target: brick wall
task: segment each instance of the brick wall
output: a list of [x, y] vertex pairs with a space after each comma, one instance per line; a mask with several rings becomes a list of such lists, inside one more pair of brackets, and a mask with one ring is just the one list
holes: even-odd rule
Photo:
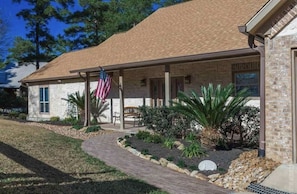
[[[265, 86], [266, 98], [266, 153], [267, 157], [283, 163], [292, 163], [293, 159], [292, 151], [293, 153], [292, 120], [293, 113], [292, 106], [292, 64], [291, 60], [292, 56], [292, 48], [296, 48], [297, 44], [297, 29], [293, 34], [284, 36], [280, 34], [272, 38], [266, 37], [265, 42], [265, 58], [266, 62], [265, 73], [265, 80], [266, 88]], [[283, 16], [288, 18], [282, 18], [284, 19], [277, 18], [278, 21], [291, 21], [290, 11], [286, 13], [285, 10]], [[277, 21], [272, 29], [276, 29]], [[291, 7], [291, 11], [295, 10], [297, 9]], [[283, 31], [287, 31], [289, 29], [284, 28]], [[288, 8], [284, 9], [288, 11]]]

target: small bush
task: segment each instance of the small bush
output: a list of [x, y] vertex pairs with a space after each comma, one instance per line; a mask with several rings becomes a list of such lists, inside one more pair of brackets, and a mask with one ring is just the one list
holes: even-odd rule
[[146, 107], [144, 106], [139, 109], [142, 115], [142, 121], [141, 121], [148, 129], [152, 130], [156, 133], [166, 137], [171, 136], [183, 136], [186, 130], [190, 128], [190, 121], [185, 117], [173, 110], [167, 107]]
[[13, 112], [8, 113], [9, 118], [18, 118], [18, 117], [20, 113], [15, 111], [11, 111]]
[[83, 125], [75, 124], [77, 125], [73, 125], [72, 128], [75, 128], [73, 129], [79, 130], [83, 128]]
[[146, 155], [150, 154], [149, 153], [149, 150], [147, 149], [142, 149], [141, 152], [141, 154]]
[[132, 142], [131, 144], [131, 141], [126, 140], [125, 143], [125, 147], [131, 146]]
[[184, 163], [186, 162], [182, 160], [178, 160], [177, 165], [178, 167], [183, 168], [187, 167], [186, 163]]
[[144, 140], [145, 142], [150, 143], [156, 143], [154, 144], [162, 143], [163, 142], [163, 138], [159, 135], [157, 134], [153, 134], [155, 135], [151, 135], [145, 139]]
[[102, 129], [99, 125], [95, 125], [97, 126], [91, 126], [87, 128], [85, 132], [88, 133], [92, 132], [96, 132]]
[[188, 167], [190, 168], [189, 169], [193, 171], [198, 169], [197, 166], [193, 165], [192, 165]]
[[26, 120], [27, 118], [27, 114], [23, 113], [20, 113], [18, 116], [19, 119], [22, 120]]
[[60, 117], [56, 116], [52, 117], [50, 119], [51, 122], [55, 122], [60, 121]]
[[159, 157], [157, 156], [153, 156], [150, 158], [158, 161], [159, 159]]
[[147, 131], [139, 131], [136, 135], [137, 139], [143, 140], [148, 138], [152, 135]]
[[165, 138], [164, 143], [163, 141], [164, 146], [170, 149], [172, 149], [174, 146], [174, 139], [172, 138]]
[[182, 155], [183, 156], [190, 158], [195, 157], [200, 157], [206, 154], [205, 150], [201, 147], [200, 143], [196, 142], [192, 142], [190, 145], [184, 148]]
[[244, 106], [240, 111], [240, 112], [235, 115], [234, 118], [230, 119], [221, 126], [221, 130], [223, 134], [225, 137], [229, 137], [231, 143], [232, 142], [234, 141], [234, 134], [238, 134], [239, 136], [239, 141], [240, 145], [243, 145], [247, 147], [256, 148], [258, 147], [259, 140], [260, 122], [260, 109], [257, 107], [248, 106]]
[[62, 121], [66, 124], [75, 125], [79, 124], [80, 121], [74, 117], [69, 117], [67, 118], [66, 118]]
[[174, 157], [172, 156], [170, 156], [166, 158], [168, 161], [173, 161], [174, 159]]
[[193, 142], [197, 140], [197, 138], [196, 133], [192, 132], [191, 132], [186, 136], [186, 140], [189, 142]]

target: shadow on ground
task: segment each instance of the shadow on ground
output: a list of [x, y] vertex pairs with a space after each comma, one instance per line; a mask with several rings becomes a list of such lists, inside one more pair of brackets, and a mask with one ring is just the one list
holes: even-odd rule
[[[0, 173], [0, 193], [95, 193], [100, 194], [113, 193], [130, 194], [147, 193], [158, 190], [157, 188], [140, 181], [133, 179], [129, 179], [105, 181], [94, 181], [89, 178], [76, 178], [71, 174], [63, 172], [11, 146], [0, 141], [0, 153], [33, 172], [31, 173]], [[81, 175], [90, 174], [95, 174], [110, 173], [102, 170], [102, 172], [93, 172], [81, 174]]]

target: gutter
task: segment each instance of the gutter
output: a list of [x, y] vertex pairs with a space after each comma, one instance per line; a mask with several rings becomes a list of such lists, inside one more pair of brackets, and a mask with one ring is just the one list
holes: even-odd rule
[[241, 26], [239, 27], [238, 27], [240, 32], [248, 36], [248, 43], [249, 47], [255, 51], [259, 52], [260, 56], [260, 127], [259, 142], [258, 157], [265, 157], [265, 144], [266, 146], [265, 137], [266, 124], [265, 117], [265, 46], [264, 44], [265, 42], [263, 37], [257, 36], [257, 40], [258, 38], [262, 44], [258, 47], [255, 43], [256, 36], [249, 33], [247, 30], [246, 26]]

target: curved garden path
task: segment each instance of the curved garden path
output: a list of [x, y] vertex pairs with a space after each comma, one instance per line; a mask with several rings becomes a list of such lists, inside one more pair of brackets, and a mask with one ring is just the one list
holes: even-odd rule
[[172, 194], [213, 194], [230, 193], [231, 191], [219, 187], [209, 183], [169, 169], [140, 158], [125, 150], [121, 148], [117, 145], [116, 141], [118, 137], [123, 137], [126, 133], [116, 132], [111, 133], [107, 133], [96, 136], [84, 141], [82, 145], [82, 149], [89, 154], [105, 162], [107, 165], [112, 166], [127, 174], [142, 180]]

